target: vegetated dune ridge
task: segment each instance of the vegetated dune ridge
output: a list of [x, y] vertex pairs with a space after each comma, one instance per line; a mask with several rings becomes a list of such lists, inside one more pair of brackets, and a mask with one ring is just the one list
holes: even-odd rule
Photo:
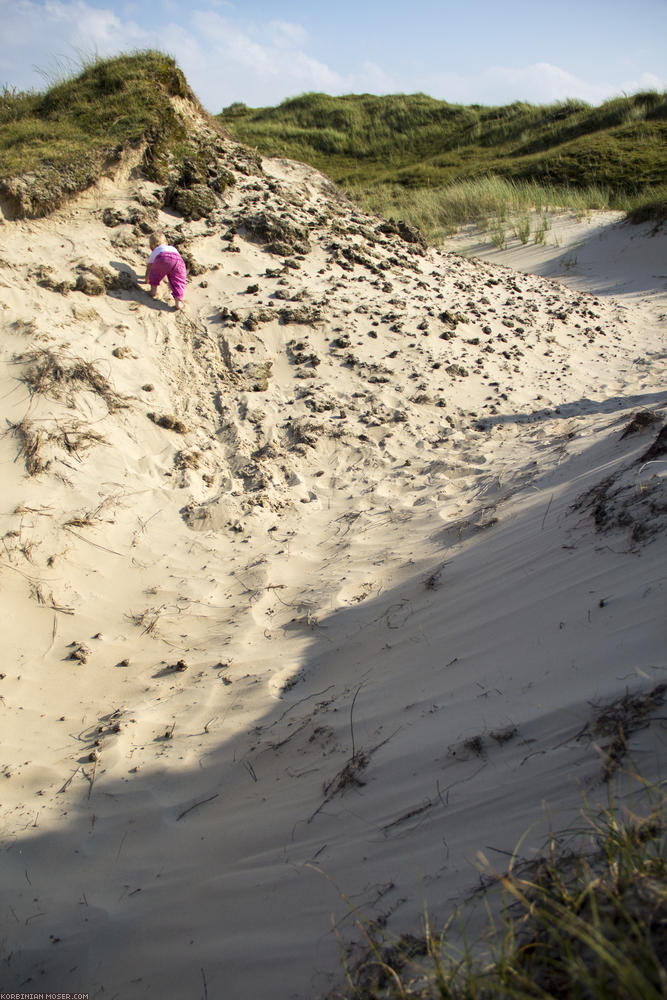
[[[593, 720], [608, 701], [650, 695], [658, 706], [665, 674], [664, 322], [656, 299], [628, 308], [549, 280], [431, 250], [361, 214], [315, 171], [287, 161], [264, 160], [263, 171], [233, 142], [222, 142], [219, 161], [236, 179], [197, 222], [164, 210], [161, 190], [126, 167], [45, 220], [0, 225], [3, 433], [0, 578], [4, 624], [2, 680], [2, 922], [0, 980], [3, 988], [85, 991], [92, 997], [279, 999], [325, 996], [342, 978], [338, 944], [357, 938], [356, 916], [386, 920], [388, 934], [417, 929], [424, 904], [436, 925], [479, 884], [478, 851], [502, 869], [515, 847], [527, 859], [542, 849], [547, 831], [572, 823], [583, 799], [606, 801], [615, 764], [655, 778], [664, 738], [659, 722], [625, 725], [628, 757], [611, 759]], [[144, 269], [149, 229], [160, 228], [190, 256], [187, 309], [174, 313], [166, 289], [155, 303], [133, 281]], [[193, 131], [208, 128], [180, 101]]]
[[667, 180], [664, 146], [667, 123], [667, 94], [651, 91], [613, 98], [596, 107], [575, 99], [537, 106], [518, 101], [505, 106], [457, 105], [419, 93], [386, 95], [352, 94], [335, 97], [321, 93], [309, 93], [285, 100], [278, 106], [253, 109], [237, 102], [224, 109], [217, 118], [239, 139], [269, 154], [286, 155], [312, 164], [340, 183], [379, 184], [390, 182], [424, 189], [491, 175], [551, 185], [581, 188], [594, 183], [620, 196], [655, 188], [656, 195]]

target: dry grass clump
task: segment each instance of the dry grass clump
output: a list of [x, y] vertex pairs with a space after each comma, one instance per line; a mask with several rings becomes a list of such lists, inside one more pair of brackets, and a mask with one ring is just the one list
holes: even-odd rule
[[346, 971], [348, 988], [328, 994], [328, 1000], [509, 1000], [651, 1000], [661, 1000], [667, 991], [667, 887], [665, 853], [664, 790], [658, 786], [644, 789], [644, 814], [622, 813], [613, 805], [597, 816], [587, 809], [585, 829], [569, 831], [576, 848], [565, 850], [552, 839], [547, 857], [495, 878], [504, 892], [505, 905], [500, 923], [490, 931], [485, 949], [491, 960], [486, 962], [474, 958], [469, 948], [455, 949], [446, 938], [457, 916], [451, 917], [441, 935], [433, 935], [427, 918], [423, 935], [409, 934], [389, 943], [379, 926], [363, 922], [360, 926], [369, 945], [360, 961]]
[[661, 683], [645, 694], [627, 692], [621, 697], [605, 705], [597, 706], [597, 713], [593, 721], [586, 726], [584, 733], [596, 740], [608, 740], [599, 747], [604, 755], [603, 779], [607, 781], [616, 771], [629, 751], [628, 742], [630, 735], [650, 725], [650, 718], [664, 702], [667, 694], [667, 684]]
[[191, 452], [183, 451], [179, 451], [174, 457], [174, 464], [179, 470], [184, 471], [188, 469], [197, 470], [201, 467], [202, 453], [196, 450]]
[[158, 426], [175, 432], [180, 434], [184, 434], [188, 432], [188, 427], [178, 418], [172, 414], [159, 414], [152, 412], [148, 412], [147, 417]]
[[157, 635], [158, 625], [161, 615], [165, 608], [165, 604], [157, 608], [146, 608], [143, 612], [130, 614], [126, 617], [136, 626], [142, 629], [141, 635], [149, 634], [150, 635]]
[[19, 443], [18, 457], [24, 457], [27, 472], [32, 476], [44, 471], [48, 464], [42, 453], [43, 445], [49, 441], [48, 433], [42, 428], [37, 428], [29, 421], [24, 419], [18, 423], [10, 423], [7, 430], [17, 436]]
[[94, 510], [86, 511], [79, 515], [75, 515], [64, 522], [63, 527], [67, 528], [78, 527], [89, 527], [94, 526], [102, 522], [102, 514], [106, 512], [109, 507], [115, 504], [117, 498], [111, 497], [106, 497]]
[[593, 519], [596, 533], [608, 533], [614, 531], [627, 532], [630, 544], [638, 547], [653, 540], [664, 530], [667, 523], [667, 493], [664, 482], [658, 475], [653, 475], [648, 479], [642, 479], [636, 466], [653, 461], [667, 450], [667, 433], [664, 427], [649, 449], [630, 467], [613, 474], [600, 481], [579, 496], [572, 505], [571, 510], [588, 512]]
[[74, 392], [89, 390], [102, 398], [106, 405], [109, 413], [114, 413], [129, 406], [126, 398], [116, 391], [108, 380], [93, 363], [76, 356], [70, 356], [63, 353], [57, 354], [50, 349], [40, 349], [16, 356], [15, 362], [29, 365], [21, 377], [32, 396], [40, 395], [64, 401], [70, 406], [74, 406]]
[[105, 439], [99, 434], [76, 424], [66, 427], [55, 425], [49, 428], [44, 424], [39, 426], [25, 418], [17, 423], [9, 423], [8, 430], [16, 436], [19, 442], [18, 458], [23, 457], [28, 474], [33, 476], [45, 471], [49, 468], [53, 456], [48, 453], [58, 448], [79, 459], [80, 453], [97, 444], [103, 443]]

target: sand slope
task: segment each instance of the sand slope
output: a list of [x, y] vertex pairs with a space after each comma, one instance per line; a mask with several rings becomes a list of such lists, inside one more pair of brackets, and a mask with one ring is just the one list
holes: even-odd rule
[[[603, 701], [653, 691], [665, 678], [665, 456], [645, 457], [665, 418], [663, 299], [624, 301], [406, 242], [355, 210], [315, 171], [282, 160], [264, 160], [264, 175], [247, 174], [232, 143], [228, 159], [238, 178], [211, 219], [188, 223], [155, 207], [154, 186], [126, 171], [47, 220], [0, 225], [3, 433], [0, 578], [6, 632], [2, 681], [2, 922], [0, 980], [3, 988], [80, 989], [95, 997], [221, 997], [248, 1000], [322, 997], [340, 981], [339, 944], [356, 938], [354, 907], [396, 932], [417, 929], [424, 904], [442, 919], [479, 882], [478, 851], [501, 866], [517, 844], [526, 858], [541, 849], [547, 829], [571, 822], [586, 795], [605, 801], [604, 756], [588, 725]], [[190, 279], [186, 309], [179, 315], [132, 284], [148, 253], [142, 223], [181, 238], [202, 272]], [[300, 227], [302, 252], [270, 253], [253, 223], [262, 212]], [[665, 736], [657, 722], [630, 737], [632, 761], [656, 776]], [[58, 283], [91, 274], [90, 262], [106, 269], [108, 293], [59, 292]], [[655, 418], [623, 438], [623, 431], [640, 408]]]
[[[625, 222], [623, 212], [598, 211], [581, 218], [567, 212], [551, 215], [543, 244], [535, 242], [534, 237], [525, 244], [509, 232], [506, 247], [497, 248], [472, 226], [446, 241], [447, 249], [491, 262], [499, 262], [521, 271], [553, 278], [562, 282], [572, 289], [620, 299], [626, 308], [637, 304], [664, 312], [664, 302], [667, 289], [667, 235], [662, 227], [657, 227], [651, 222], [635, 225]], [[539, 227], [540, 215], [533, 224], [533, 232]]]

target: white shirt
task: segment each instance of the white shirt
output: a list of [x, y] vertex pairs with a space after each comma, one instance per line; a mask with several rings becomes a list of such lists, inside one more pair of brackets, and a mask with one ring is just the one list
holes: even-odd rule
[[173, 253], [178, 253], [178, 250], [174, 247], [170, 245], [164, 244], [160, 244], [152, 251], [148, 259], [147, 264], [149, 265], [153, 263], [157, 256], [161, 254], [166, 252]]

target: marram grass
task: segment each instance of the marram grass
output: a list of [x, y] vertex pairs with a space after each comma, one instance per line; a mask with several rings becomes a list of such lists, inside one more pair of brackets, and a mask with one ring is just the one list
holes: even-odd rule
[[610, 100], [598, 107], [572, 100], [539, 107], [520, 102], [501, 107], [453, 105], [421, 94], [388, 96], [304, 94], [273, 108], [252, 109], [237, 103], [224, 110], [218, 117], [235, 136], [267, 155], [285, 156], [306, 162], [323, 171], [366, 208], [387, 215], [398, 213], [436, 238], [458, 226], [485, 217], [507, 215], [506, 196], [487, 198], [493, 186], [507, 184], [526, 194], [519, 210], [559, 207], [581, 212], [596, 208], [616, 208], [657, 220], [664, 211], [667, 176], [667, 94], [647, 92]]
[[68, 166], [77, 155], [111, 155], [116, 148], [140, 142], [148, 130], [155, 130], [172, 124], [173, 114], [168, 98], [175, 95], [194, 97], [182, 73], [171, 58], [157, 51], [144, 51], [120, 56], [106, 61], [95, 59], [83, 65], [78, 75], [60, 80], [43, 93], [23, 93], [5, 87], [0, 97], [0, 177], [24, 173], [48, 163]]
[[[613, 801], [601, 814], [585, 808], [583, 827], [551, 841], [545, 857], [526, 865], [514, 863], [506, 873], [494, 877], [505, 899], [499, 919], [488, 914], [489, 926], [483, 948], [466, 945], [463, 916], [455, 913], [441, 931], [435, 932], [426, 913], [423, 933], [389, 940], [382, 928], [362, 919], [357, 922], [367, 947], [361, 960], [346, 969], [347, 987], [328, 995], [327, 1000], [613, 1000], [662, 1000], [667, 993], [667, 976], [665, 938], [667, 919], [667, 870], [665, 848], [664, 787], [645, 787], [643, 812], [622, 811]], [[450, 944], [453, 929], [460, 924], [463, 947]]]
[[61, 77], [43, 93], [24, 93], [5, 87], [0, 96], [0, 197], [14, 217], [38, 217], [56, 209], [70, 197], [88, 188], [129, 149], [144, 149], [143, 167], [147, 176], [159, 183], [165, 181], [169, 159], [182, 158], [189, 149], [188, 133], [174, 108], [172, 97], [186, 98], [203, 112], [181, 71], [172, 58], [160, 52], [149, 50], [119, 56], [108, 60], [94, 59], [84, 62], [78, 75], [67, 78]]
[[431, 242], [436, 242], [455, 232], [459, 227], [474, 224], [479, 228], [495, 230], [498, 224], [510, 224], [519, 230], [516, 235], [526, 243], [532, 234], [526, 231], [526, 216], [533, 213], [541, 214], [571, 211], [582, 217], [595, 210], [613, 210], [630, 211], [641, 199], [615, 195], [608, 189], [593, 184], [583, 188], [560, 187], [494, 176], [458, 181], [441, 188], [407, 189], [397, 185], [384, 185], [372, 187], [352, 186], [346, 192], [367, 211], [387, 217], [400, 217], [410, 224], [419, 227]]

